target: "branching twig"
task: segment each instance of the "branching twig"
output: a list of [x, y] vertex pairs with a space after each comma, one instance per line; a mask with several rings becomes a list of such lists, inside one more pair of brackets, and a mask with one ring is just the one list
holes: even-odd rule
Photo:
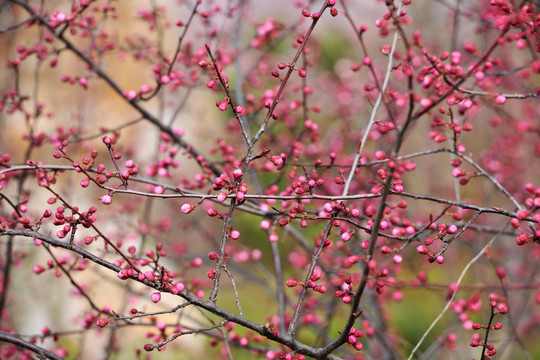
[[[414, 355], [431, 331], [440, 320], [446, 312], [450, 307], [457, 293], [457, 290], [452, 292], [452, 295], [448, 301], [443, 309], [435, 319], [424, 333], [412, 351], [408, 358], [408, 360], [412, 359]], [[483, 256], [485, 252], [494, 242], [500, 235], [495, 235], [466, 265], [462, 271], [456, 282], [456, 289], [458, 289], [465, 275], [471, 266]]]
[[47, 350], [29, 341], [24, 340], [9, 333], [0, 330], [0, 341], [3, 341], [31, 351], [37, 355], [42, 359], [62, 360], [62, 357], [59, 356], [50, 351]]

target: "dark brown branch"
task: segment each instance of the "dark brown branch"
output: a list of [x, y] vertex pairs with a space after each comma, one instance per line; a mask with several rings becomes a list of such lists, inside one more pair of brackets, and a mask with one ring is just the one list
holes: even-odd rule
[[37, 345], [6, 332], [0, 330], [0, 341], [6, 342], [31, 351], [39, 356], [40, 359], [45, 359], [62, 360], [62, 358], [51, 352]]

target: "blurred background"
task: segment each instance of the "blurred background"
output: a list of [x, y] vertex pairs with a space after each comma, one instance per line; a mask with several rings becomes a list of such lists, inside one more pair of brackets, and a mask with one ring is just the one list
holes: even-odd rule
[[[0, 1], [0, 91], [3, 109], [0, 113], [0, 154], [10, 154], [10, 164], [17, 165], [31, 161], [52, 165], [71, 165], [70, 161], [53, 157], [56, 147], [66, 139], [69, 158], [78, 161], [97, 149], [96, 164], [104, 163], [109, 171], [116, 169], [101, 137], [113, 137], [122, 167], [129, 158], [136, 162], [140, 175], [172, 187], [207, 192], [216, 176], [205, 172], [190, 155], [139, 114], [127, 100], [42, 27], [24, 24], [30, 17], [23, 7]], [[446, 251], [444, 264], [432, 264], [415, 252], [417, 241], [407, 247], [397, 241], [388, 244], [405, 258], [401, 266], [377, 253], [392, 273], [381, 296], [371, 289], [366, 294], [359, 328], [376, 330], [374, 336], [363, 338], [364, 351], [344, 350], [344, 358], [405, 358], [449, 299], [449, 284], [456, 282], [462, 269], [499, 230], [503, 232], [485, 256], [470, 268], [454, 301], [467, 309], [461, 316], [451, 309], [424, 342], [418, 359], [479, 359], [481, 350], [469, 346], [473, 331], [465, 328], [471, 321], [485, 323], [489, 318], [488, 296], [492, 291], [506, 298], [512, 315], [498, 317], [504, 330], [490, 335], [502, 358], [523, 359], [540, 357], [538, 345], [538, 245], [515, 247], [515, 235], [503, 217], [483, 215]], [[163, 124], [171, 127], [209, 163], [229, 173], [245, 151], [235, 118], [215, 106], [225, 95], [219, 83], [212, 90], [206, 85], [214, 73], [198, 66], [198, 60], [209, 59], [203, 45], [208, 44], [229, 78], [234, 101], [246, 108], [248, 128], [253, 136], [267, 111], [260, 105], [280, 84], [271, 74], [280, 62], [289, 63], [296, 52], [296, 40], [312, 22], [300, 14], [303, 8], [318, 12], [322, 1], [224, 1], [203, 1], [184, 39], [170, 78], [151, 99], [137, 102]], [[271, 147], [271, 155], [290, 154], [294, 140], [302, 144], [300, 155], [282, 169], [255, 164], [258, 173], [247, 176], [250, 193], [288, 188], [291, 174], [302, 176], [303, 165], [326, 181], [325, 194], [340, 194], [340, 187], [332, 183], [340, 167], [313, 167], [317, 158], [328, 165], [332, 152], [338, 154], [334, 164], [348, 166], [367, 123], [376, 95], [372, 73], [363, 65], [358, 72], [351, 69], [366, 56], [351, 24], [369, 27], [362, 40], [380, 80], [384, 74], [387, 58], [383, 46], [391, 44], [392, 26], [377, 26], [388, 9], [382, 1], [345, 2], [351, 20], [346, 19], [344, 3], [337, 1], [338, 16], [323, 15], [309, 40], [309, 53], [299, 59], [299, 67], [308, 69], [306, 80], [293, 74], [279, 105], [280, 121], [270, 123], [256, 150]], [[142, 346], [160, 338], [160, 327], [165, 322], [167, 338], [178, 325], [187, 330], [213, 325], [222, 319], [188, 307], [181, 312], [140, 320], [146, 324], [125, 326], [120, 320], [102, 329], [95, 327], [95, 311], [57, 266], [47, 267], [52, 256], [26, 238], [15, 239], [3, 325], [21, 335], [38, 338], [51, 332], [59, 334], [57, 343], [49, 337], [37, 342], [46, 347], [65, 349], [67, 359], [120, 359], [147, 358]], [[181, 214], [182, 201], [114, 194], [112, 206], [101, 205], [100, 198], [108, 192], [95, 186], [80, 188], [85, 175], [68, 171], [56, 174], [55, 190], [69, 203], [85, 210], [97, 205], [97, 227], [124, 250], [134, 245], [138, 256], [162, 243], [167, 254], [161, 261], [193, 292], [206, 299], [211, 282], [206, 274], [214, 265], [207, 252], [219, 250], [223, 221], [205, 215], [209, 207], [225, 213], [226, 208], [208, 200], [186, 217]], [[158, 87], [185, 28], [174, 22], [187, 23], [195, 3], [191, 1], [92, 1], [66, 38], [101, 68], [126, 96], [131, 90], [146, 99]], [[522, 186], [529, 182], [538, 188], [540, 109], [537, 98], [510, 100], [499, 108], [490, 96], [470, 96], [475, 105], [470, 111], [455, 105], [455, 121], [474, 125], [474, 130], [458, 136], [470, 156], [504, 186], [522, 204], [529, 195]], [[410, 41], [416, 29], [422, 30], [423, 46], [436, 57], [445, 51], [461, 50], [464, 70], [496, 40], [497, 32], [485, 1], [450, 1], [416, 1], [406, 8], [411, 22], [403, 27]], [[242, 235], [227, 251], [245, 316], [258, 323], [275, 322], [278, 314], [273, 250], [257, 215], [239, 211], [232, 224]], [[467, 186], [460, 186], [452, 176], [451, 154], [443, 152], [414, 159], [416, 169], [403, 175], [405, 191], [514, 211], [514, 205], [485, 178], [472, 176]], [[97, 305], [127, 316], [132, 308], [147, 312], [162, 311], [178, 305], [180, 298], [167, 294], [155, 305], [147, 288], [132, 282], [120, 282], [116, 275], [86, 262], [87, 271], [73, 271], [73, 277]], [[536, 50], [505, 37], [507, 44], [494, 52], [495, 68], [501, 75], [480, 90], [489, 93], [530, 93], [536, 91], [540, 78], [530, 70], [530, 63], [538, 58]], [[304, 309], [299, 340], [317, 347], [329, 339], [318, 331], [325, 328], [332, 339], [342, 327], [348, 307], [334, 305], [335, 313], [327, 314], [339, 284], [324, 278], [328, 291], [324, 296], [311, 294], [308, 301], [322, 306]], [[311, 221], [306, 231], [296, 224], [276, 229], [284, 279], [300, 279], [311, 256], [298, 239], [314, 244], [327, 222]], [[149, 353], [153, 359], [228, 358], [223, 345], [202, 334], [183, 336], [168, 344], [166, 351]], [[1, 192], [16, 203], [26, 202], [33, 219], [55, 206], [47, 203], [52, 193], [36, 185], [35, 177], [12, 174]], [[417, 120], [405, 139], [400, 155], [453, 146], [450, 129], [433, 127], [433, 113]], [[441, 214], [441, 222], [457, 222], [453, 216], [458, 211], [467, 221], [473, 214], [427, 201], [408, 201], [408, 208], [394, 212], [418, 226]], [[212, 335], [229, 337], [233, 342], [246, 337], [260, 353], [234, 346], [234, 359], [264, 358], [269, 345], [239, 326]], [[372, 161], [378, 148], [390, 153], [393, 138], [380, 131], [372, 131], [363, 161]], [[69, 14], [73, 1], [35, 1], [30, 4], [52, 19], [60, 13]], [[351, 191], [367, 194], [375, 184], [377, 166], [363, 168]], [[389, 96], [408, 98], [406, 78], [397, 67], [389, 88]], [[230, 281], [224, 279], [218, 304], [233, 313], [237, 311]], [[85, 248], [112, 261], [118, 258], [98, 240]], [[81, 263], [68, 253], [54, 248], [55, 257], [68, 266]], [[438, 91], [415, 84], [416, 97], [436, 98]], [[367, 233], [357, 232], [350, 250], [359, 254]], [[294, 304], [298, 288], [284, 289], [289, 312]], [[131, 183], [132, 189], [154, 193], [155, 185]], [[325, 265], [339, 270], [341, 258], [323, 259]], [[505, 268], [507, 287], [501, 287], [496, 268]], [[314, 201], [305, 206], [314, 214], [322, 208], [323, 201]], [[413, 68], [420, 69], [424, 61], [415, 47]], [[91, 230], [78, 229], [76, 241], [95, 235]], [[404, 120], [407, 106], [394, 106], [395, 116]], [[378, 201], [365, 200], [351, 204], [363, 210]], [[438, 144], [431, 133], [437, 131], [451, 139]], [[45, 223], [41, 230], [53, 237], [58, 228]], [[467, 43], [475, 43], [479, 53], [462, 52]], [[391, 120], [383, 108], [377, 116], [380, 124]], [[318, 125], [318, 132], [305, 130], [307, 119]], [[36, 276], [32, 270], [36, 264], [48, 269]], [[406, 53], [402, 40], [397, 47], [402, 60]], [[2, 203], [3, 218], [13, 211]], [[468, 80], [463, 87], [476, 88], [475, 80]], [[393, 197], [389, 201], [395, 207], [402, 198]], [[8, 238], [0, 237], [1, 244], [7, 249]], [[393, 352], [383, 347], [389, 343], [396, 347]], [[360, 267], [350, 270], [357, 277]], [[144, 94], [143, 85], [153, 89]], [[7, 258], [2, 248], [3, 267]]]

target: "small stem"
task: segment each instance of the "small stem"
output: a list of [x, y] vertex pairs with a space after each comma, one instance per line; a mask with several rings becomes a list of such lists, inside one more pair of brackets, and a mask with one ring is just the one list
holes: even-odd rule
[[488, 339], [491, 328], [491, 325], [496, 314], [495, 309], [492, 305], [490, 308], [491, 313], [490, 314], [490, 318], [487, 326], [484, 338], [481, 356], [480, 360], [481, 359], [482, 360], [486, 359], [485, 353], [487, 349], [488, 343]]

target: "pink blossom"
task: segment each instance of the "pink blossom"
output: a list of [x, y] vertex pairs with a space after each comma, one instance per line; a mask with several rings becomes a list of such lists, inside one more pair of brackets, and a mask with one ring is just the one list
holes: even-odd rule
[[181, 206], [181, 210], [184, 214], [188, 214], [192, 212], [193, 211], [195, 207], [194, 205], [189, 203], [186, 203]]
[[506, 98], [504, 95], [498, 95], [495, 97], [495, 101], [497, 105], [501, 105], [505, 104], [507, 99]]
[[112, 196], [108, 194], [101, 197], [101, 199], [102, 203], [106, 205], [108, 205], [112, 203]]
[[161, 293], [159, 292], [155, 292], [151, 294], [151, 298], [152, 302], [157, 303], [161, 300]]
[[279, 239], [278, 235], [274, 232], [273, 232], [271, 233], [270, 233], [269, 237], [269, 241], [272, 242], [277, 242]]

